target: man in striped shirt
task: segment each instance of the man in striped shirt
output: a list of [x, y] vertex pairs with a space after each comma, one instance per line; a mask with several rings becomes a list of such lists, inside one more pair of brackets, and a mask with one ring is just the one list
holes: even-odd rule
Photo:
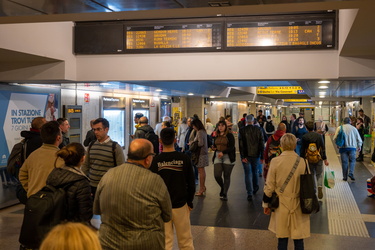
[[109, 127], [109, 123], [107, 119], [103, 118], [97, 118], [93, 123], [92, 129], [94, 132], [97, 140], [90, 144], [89, 148], [86, 155], [85, 161], [81, 168], [84, 173], [90, 178], [90, 184], [93, 196], [95, 196], [96, 190], [99, 182], [104, 174], [111, 168], [115, 167], [124, 163], [125, 159], [123, 151], [120, 145], [112, 140], [108, 135]]

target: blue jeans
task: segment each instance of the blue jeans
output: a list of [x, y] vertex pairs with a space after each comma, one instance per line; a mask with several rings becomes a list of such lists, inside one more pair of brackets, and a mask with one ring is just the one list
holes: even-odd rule
[[254, 158], [256, 157], [247, 157], [247, 163], [242, 162], [244, 170], [245, 176], [245, 183], [248, 196], [253, 194], [253, 190], [257, 187], [259, 188], [258, 181], [257, 169], [259, 162], [260, 157]]
[[340, 152], [342, 166], [343, 176], [344, 179], [347, 179], [348, 175], [348, 167], [349, 169], [349, 176], [354, 176], [354, 171], [356, 160], [356, 150], [349, 150], [351, 151]]

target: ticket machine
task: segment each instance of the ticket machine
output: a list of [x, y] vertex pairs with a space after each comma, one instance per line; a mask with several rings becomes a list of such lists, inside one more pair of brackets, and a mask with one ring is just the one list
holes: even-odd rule
[[70, 142], [75, 142], [82, 143], [82, 106], [80, 105], [64, 105], [63, 110], [65, 111], [64, 112], [63, 116], [68, 119], [70, 126], [69, 132], [69, 136]]

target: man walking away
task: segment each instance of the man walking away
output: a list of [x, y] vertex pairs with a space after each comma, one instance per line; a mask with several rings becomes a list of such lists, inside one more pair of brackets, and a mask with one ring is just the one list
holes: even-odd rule
[[113, 168], [125, 162], [125, 159], [123, 151], [120, 145], [112, 140], [108, 135], [109, 127], [109, 123], [107, 119], [103, 118], [97, 118], [93, 123], [93, 130], [96, 136], [97, 140], [91, 143], [86, 154], [85, 161], [81, 168], [84, 173], [90, 178], [90, 184], [92, 193], [94, 196], [99, 182], [104, 174], [111, 168]]
[[143, 138], [149, 140], [153, 145], [154, 149], [154, 153], [157, 154], [159, 153], [159, 139], [154, 130], [148, 123], [148, 118], [144, 116], [139, 119], [139, 126], [135, 132], [134, 137], [135, 139], [139, 138]]
[[323, 198], [323, 179], [324, 173], [323, 160], [325, 167], [329, 165], [326, 155], [325, 149], [325, 145], [322, 136], [318, 133], [314, 132], [314, 124], [311, 120], [305, 124], [308, 131], [309, 132], [302, 136], [302, 144], [300, 154], [300, 156], [304, 158], [308, 161], [310, 169], [315, 176], [314, 180], [315, 184], [315, 190], [317, 187], [318, 194], [318, 198], [321, 199]]
[[[356, 151], [360, 150], [363, 143], [358, 132], [357, 128], [350, 124], [350, 117], [344, 117], [342, 128], [345, 135], [345, 142], [343, 146], [339, 148], [339, 152], [341, 157], [341, 161], [343, 174], [343, 180], [346, 181], [348, 176], [353, 181], [355, 180], [354, 173], [355, 166], [356, 160]], [[336, 130], [333, 140], [335, 141], [341, 129], [340, 125]]]
[[172, 204], [172, 220], [166, 223], [165, 224], [165, 247], [168, 250], [173, 248], [173, 242], [174, 230], [175, 228], [179, 249], [194, 249], [190, 221], [190, 212], [193, 208], [193, 200], [195, 192], [195, 180], [191, 161], [189, 157], [183, 153], [175, 151], [174, 145], [176, 141], [174, 130], [171, 128], [164, 128], [160, 134], [160, 141], [163, 146], [163, 152], [154, 158], [150, 170], [155, 173], [159, 174], [163, 179], [168, 189]]

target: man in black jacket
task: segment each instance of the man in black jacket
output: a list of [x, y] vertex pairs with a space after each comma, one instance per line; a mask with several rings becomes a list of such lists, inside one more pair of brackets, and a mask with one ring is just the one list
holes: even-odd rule
[[29, 131], [21, 131], [21, 136], [25, 138], [26, 142], [26, 158], [34, 151], [40, 147], [43, 143], [40, 134], [40, 130], [42, 126], [46, 123], [46, 119], [43, 117], [37, 117], [32, 120], [31, 127]]
[[155, 133], [153, 128], [148, 124], [148, 118], [144, 116], [139, 119], [139, 126], [136, 130], [134, 135], [134, 139], [136, 139], [143, 138], [148, 140], [152, 143], [154, 148], [154, 151], [157, 155], [159, 152], [159, 141], [158, 137]]
[[[314, 178], [315, 184], [315, 190], [317, 186], [318, 192], [318, 198], [321, 199], [323, 198], [323, 169], [324, 169], [323, 165], [323, 161], [326, 166], [330, 165], [329, 164], [326, 155], [325, 149], [325, 145], [323, 141], [322, 135], [317, 133], [313, 131], [314, 125], [313, 121], [308, 121], [305, 125], [308, 131], [302, 138], [302, 144], [300, 152], [300, 156], [304, 158], [309, 161], [309, 165], [310, 169], [314, 174], [316, 178]], [[319, 152], [320, 156], [318, 162], [310, 162], [308, 158], [307, 153], [309, 147], [311, 143], [315, 143], [316, 147]]]
[[253, 125], [254, 121], [254, 116], [249, 114], [246, 118], [247, 126], [241, 129], [239, 135], [239, 146], [241, 157], [242, 163], [244, 168], [245, 176], [245, 181], [247, 193], [247, 197], [248, 201], [252, 201], [252, 194], [256, 194], [259, 189], [258, 181], [257, 168], [259, 161], [263, 162], [264, 141], [262, 133], [259, 127]]

